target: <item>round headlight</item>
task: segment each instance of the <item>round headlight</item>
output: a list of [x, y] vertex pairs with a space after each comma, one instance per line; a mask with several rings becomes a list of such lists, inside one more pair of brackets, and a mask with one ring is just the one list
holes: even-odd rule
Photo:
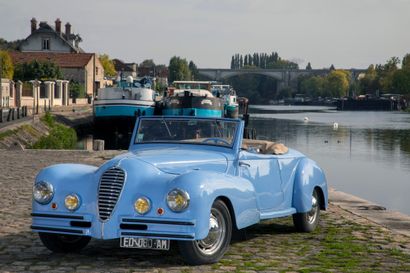
[[52, 199], [54, 194], [54, 190], [52, 185], [49, 183], [44, 181], [40, 181], [40, 182], [35, 183], [33, 187], [33, 197], [35, 201], [41, 204], [48, 204]]
[[65, 206], [68, 210], [73, 211], [79, 208], [80, 204], [80, 200], [78, 196], [79, 195], [74, 194], [70, 194], [65, 197], [64, 202]]
[[184, 210], [189, 206], [190, 198], [187, 192], [183, 190], [177, 189], [173, 189], [168, 193], [167, 198], [167, 204], [170, 209], [175, 212], [180, 212]]
[[148, 198], [144, 197], [141, 197], [137, 199], [134, 204], [134, 208], [136, 212], [142, 215], [147, 213], [150, 209], [151, 208], [151, 204]]

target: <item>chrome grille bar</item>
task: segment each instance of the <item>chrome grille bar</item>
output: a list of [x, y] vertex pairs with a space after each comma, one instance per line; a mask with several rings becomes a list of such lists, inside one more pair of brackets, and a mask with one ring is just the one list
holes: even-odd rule
[[112, 212], [114, 209], [122, 190], [125, 178], [125, 174], [123, 170], [117, 167], [112, 167], [114, 168], [109, 169], [101, 176], [98, 194], [98, 202], [99, 216], [102, 221], [108, 220], [111, 216]]

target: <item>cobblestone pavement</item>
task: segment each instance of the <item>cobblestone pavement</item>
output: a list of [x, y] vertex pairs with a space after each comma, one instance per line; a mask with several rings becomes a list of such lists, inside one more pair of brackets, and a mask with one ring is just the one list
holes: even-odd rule
[[295, 232], [290, 217], [259, 224], [249, 229], [247, 239], [233, 242], [230, 249], [223, 259], [218, 264], [193, 267], [185, 265], [179, 255], [176, 246], [172, 243], [170, 252], [132, 250], [119, 248], [118, 241], [101, 241], [93, 240], [81, 253], [67, 254], [54, 254], [43, 247], [36, 234], [30, 231], [31, 189], [35, 175], [41, 168], [57, 162], [78, 162], [99, 165], [110, 156], [105, 153], [94, 153], [74, 151], [10, 151], [0, 150], [0, 272], [131, 272], [292, 272], [410, 272], [410, 238], [395, 234], [384, 228], [331, 204], [329, 210], [321, 214], [322, 220], [316, 232], [307, 234]]

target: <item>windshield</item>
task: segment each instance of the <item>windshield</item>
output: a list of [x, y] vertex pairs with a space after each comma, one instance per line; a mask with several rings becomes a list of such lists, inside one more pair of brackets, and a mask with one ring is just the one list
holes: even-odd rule
[[135, 139], [135, 144], [142, 143], [166, 143], [197, 144], [214, 145], [226, 147], [232, 147], [234, 142], [235, 134], [237, 129], [238, 123], [233, 121], [227, 121], [215, 119], [175, 119], [163, 118], [153, 119], [142, 119], [139, 124]]

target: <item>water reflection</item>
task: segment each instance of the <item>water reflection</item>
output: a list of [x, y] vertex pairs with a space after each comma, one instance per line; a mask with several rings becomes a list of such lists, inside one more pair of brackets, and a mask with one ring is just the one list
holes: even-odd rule
[[[263, 114], [253, 114], [249, 126], [256, 127], [258, 138], [279, 141], [304, 153], [315, 160], [325, 169], [329, 184], [337, 189], [360, 196], [395, 210], [410, 214], [410, 202], [407, 195], [410, 191], [410, 115], [384, 112], [326, 112], [302, 113], [298, 112], [288, 113], [267, 113], [266, 108]], [[338, 122], [339, 126], [335, 131], [333, 123]], [[309, 116], [309, 122], [304, 121], [304, 116]]]

